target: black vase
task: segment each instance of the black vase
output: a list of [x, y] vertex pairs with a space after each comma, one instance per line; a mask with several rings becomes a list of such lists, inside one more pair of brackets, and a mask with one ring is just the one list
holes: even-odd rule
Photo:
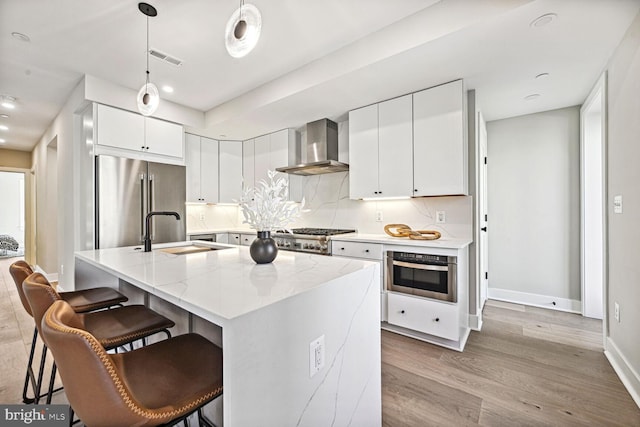
[[250, 246], [250, 255], [255, 262], [259, 264], [271, 263], [276, 258], [278, 251], [276, 243], [270, 236], [270, 231], [257, 231], [257, 237]]

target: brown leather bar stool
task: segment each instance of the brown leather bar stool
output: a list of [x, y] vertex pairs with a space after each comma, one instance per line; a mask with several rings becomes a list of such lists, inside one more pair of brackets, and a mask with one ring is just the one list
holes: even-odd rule
[[[130, 305], [109, 310], [87, 313], [80, 313], [76, 315], [77, 327], [90, 332], [106, 350], [113, 349], [160, 332], [165, 332], [170, 339], [169, 329], [176, 324], [169, 319], [142, 305]], [[33, 273], [25, 279], [22, 286], [24, 294], [30, 306], [38, 330], [45, 312], [54, 302], [62, 300], [60, 296], [41, 273]], [[36, 396], [39, 396], [41, 388], [47, 347], [45, 342], [36, 389]], [[56, 370], [56, 363], [54, 359], [47, 396], [47, 405], [51, 400]]]
[[[108, 308], [119, 305], [128, 300], [127, 297], [114, 289], [106, 287], [100, 287], [84, 290], [58, 293], [62, 299], [70, 303], [76, 312], [86, 312]], [[22, 288], [22, 283], [33, 271], [30, 265], [26, 261], [19, 260], [10, 265], [10, 273], [16, 286], [23, 307], [28, 314], [33, 316], [29, 304], [24, 295]], [[34, 330], [23, 390], [23, 403], [32, 403], [43, 396], [34, 395], [34, 399], [27, 396], [29, 384], [31, 384], [35, 394], [36, 384], [36, 377], [34, 373], [32, 365], [34, 357], [38, 332], [38, 328], [34, 326]]]
[[174, 425], [198, 410], [199, 419], [209, 424], [209, 420], [203, 420], [201, 407], [223, 393], [222, 368], [222, 349], [198, 334], [185, 334], [124, 353], [108, 354], [93, 335], [82, 329], [82, 320], [65, 301], [57, 301], [49, 309], [42, 320], [41, 333], [45, 342], [52, 352], [58, 366], [68, 400], [73, 410], [85, 424], [93, 427]]

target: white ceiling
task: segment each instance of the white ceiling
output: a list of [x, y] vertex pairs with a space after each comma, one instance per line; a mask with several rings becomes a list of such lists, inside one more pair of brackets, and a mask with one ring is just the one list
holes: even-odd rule
[[[490, 120], [581, 104], [640, 8], [640, 0], [322, 0], [251, 0], [261, 11], [263, 18], [262, 36], [256, 48], [246, 58], [234, 59], [225, 52], [223, 35], [226, 21], [239, 4], [237, 0], [151, 0], [159, 15], [150, 19], [150, 46], [185, 61], [179, 68], [151, 58], [151, 79], [159, 86], [168, 84], [176, 88], [173, 94], [160, 93], [162, 98], [206, 112], [207, 135], [241, 139], [288, 127], [298, 127], [306, 122], [323, 117], [342, 119], [347, 110], [459, 78], [464, 78], [468, 89], [476, 89], [484, 116]], [[31, 151], [84, 73], [136, 90], [144, 83], [145, 55], [145, 17], [137, 10], [137, 1], [69, 0], [0, 0], [0, 93], [17, 97], [19, 106], [0, 122], [11, 129], [0, 134], [7, 142], [0, 147]], [[535, 17], [552, 12], [559, 17], [546, 27], [532, 28], [529, 24]], [[32, 40], [26, 43], [10, 36], [14, 30], [28, 35]], [[524, 97], [535, 92], [542, 95], [534, 101], [524, 101]], [[535, 76], [544, 72], [551, 74], [546, 80], [535, 80]]]

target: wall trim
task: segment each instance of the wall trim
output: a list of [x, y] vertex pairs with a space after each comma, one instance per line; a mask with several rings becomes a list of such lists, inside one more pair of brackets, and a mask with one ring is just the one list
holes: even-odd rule
[[561, 311], [581, 314], [581, 309], [582, 305], [580, 300], [569, 299], [552, 296], [528, 293], [504, 289], [490, 288], [488, 290], [488, 297], [491, 299], [515, 303]]
[[605, 351], [604, 353], [612, 367], [638, 407], [640, 408], [640, 376], [629, 362], [610, 337], [607, 337], [605, 345], [606, 345]]
[[476, 314], [474, 315], [469, 315], [469, 326], [471, 330], [477, 331], [481, 331], [483, 323], [483, 321], [482, 314]]

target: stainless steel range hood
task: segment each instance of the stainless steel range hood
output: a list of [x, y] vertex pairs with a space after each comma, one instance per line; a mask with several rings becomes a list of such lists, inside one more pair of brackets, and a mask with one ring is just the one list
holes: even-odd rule
[[301, 164], [299, 156], [296, 156], [297, 161], [295, 165], [291, 166], [276, 168], [278, 172], [307, 176], [347, 171], [349, 170], [349, 165], [338, 161], [338, 127], [336, 123], [328, 119], [322, 119], [306, 124], [306, 137], [307, 141], [306, 145], [307, 161]]

